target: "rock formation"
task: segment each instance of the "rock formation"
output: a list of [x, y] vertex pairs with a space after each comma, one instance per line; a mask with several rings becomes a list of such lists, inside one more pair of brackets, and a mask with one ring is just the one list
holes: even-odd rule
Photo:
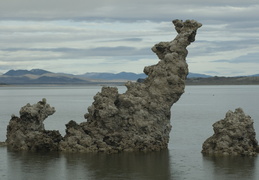
[[186, 48], [191, 42], [194, 42], [197, 29], [202, 25], [194, 20], [187, 20], [184, 22], [180, 20], [174, 20], [173, 23], [178, 34], [174, 40], [170, 42], [161, 42], [153, 47], [151, 51], [155, 52], [160, 60], [156, 65], [145, 67], [143, 72], [148, 76], [142, 83], [126, 82], [127, 91], [119, 95], [117, 87], [103, 87], [101, 91], [94, 96], [94, 101], [84, 116], [88, 121], [78, 124], [74, 121], [70, 121], [66, 126], [66, 134], [63, 139], [57, 131], [45, 131], [42, 122], [48, 116], [55, 112], [44, 100], [33, 106], [28, 105], [21, 109], [21, 118], [13, 117], [8, 127], [7, 138], [7, 144], [15, 149], [33, 150], [37, 150], [41, 148], [48, 150], [55, 150], [75, 152], [106, 152], [111, 153], [123, 151], [157, 151], [166, 148], [169, 141], [169, 134], [171, 129], [170, 120], [171, 113], [170, 111], [171, 107], [180, 97], [184, 92], [186, 77], [188, 73], [188, 66], [185, 59], [188, 52]]
[[66, 133], [64, 140], [60, 144], [60, 149], [64, 151], [104, 151], [108, 152], [131, 151], [156, 151], [166, 148], [169, 140], [169, 134], [171, 129], [170, 120], [170, 108], [180, 97], [184, 92], [185, 84], [185, 80], [188, 73], [188, 66], [185, 59], [188, 52], [186, 48], [189, 44], [195, 40], [196, 31], [202, 25], [194, 20], [188, 20], [184, 22], [180, 20], [174, 20], [173, 23], [178, 34], [174, 40], [170, 42], [161, 42], [153, 47], [151, 51], [155, 52], [160, 60], [156, 65], [145, 67], [144, 72], [148, 76], [143, 83], [136, 83], [130, 82], [126, 83], [127, 91], [120, 95], [116, 87], [103, 87], [101, 92], [95, 95], [93, 104], [88, 109], [88, 113], [84, 114], [87, 121], [80, 124], [80, 125], [73, 121], [68, 123]]
[[256, 139], [256, 134], [253, 125], [253, 121], [250, 116], [245, 115], [245, 114], [241, 108], [237, 108], [234, 112], [230, 111], [227, 112], [225, 118], [213, 124], [214, 135], [207, 139], [203, 144], [202, 148], [202, 153], [208, 155], [231, 155], [252, 156], [257, 155], [258, 149], [258, 143]]
[[57, 151], [60, 140], [61, 141], [62, 137], [58, 131], [49, 131], [45, 130], [43, 122], [47, 117], [55, 112], [55, 109], [46, 103], [46, 99], [42, 99], [42, 101], [40, 101], [36, 104], [32, 105], [28, 104], [21, 108], [20, 113], [20, 118], [13, 115], [7, 127], [7, 138], [6, 143], [10, 149], [17, 151], [23, 150], [34, 151]]

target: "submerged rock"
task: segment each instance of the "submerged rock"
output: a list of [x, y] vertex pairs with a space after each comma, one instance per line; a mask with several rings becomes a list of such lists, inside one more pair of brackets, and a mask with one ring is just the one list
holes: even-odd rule
[[85, 117], [88, 121], [78, 124], [72, 121], [67, 124], [66, 134], [63, 141], [60, 144], [60, 149], [64, 151], [104, 151], [108, 152], [131, 151], [157, 151], [168, 147], [169, 135], [171, 129], [170, 120], [171, 113], [170, 108], [180, 97], [184, 92], [186, 77], [188, 73], [188, 66], [185, 59], [188, 52], [186, 48], [189, 44], [195, 40], [196, 31], [202, 25], [194, 20], [188, 20], [184, 22], [180, 20], [174, 20], [173, 23], [178, 34], [174, 40], [170, 42], [161, 42], [153, 47], [151, 51], [155, 52], [160, 60], [156, 65], [149, 66], [144, 68], [144, 73], [149, 76], [143, 82], [139, 83], [130, 82], [126, 83], [127, 91], [119, 95], [117, 87], [103, 87], [101, 92], [95, 95], [93, 104], [89, 107]]
[[202, 150], [202, 154], [213, 155], [233, 155], [252, 156], [257, 155], [258, 149], [258, 142], [256, 139], [256, 134], [253, 125], [253, 121], [250, 116], [245, 115], [245, 114], [241, 108], [237, 108], [234, 112], [230, 111], [227, 112], [225, 118], [213, 124], [214, 135], [209, 138], [203, 143]]
[[46, 99], [44, 98], [36, 104], [32, 105], [28, 104], [21, 108], [20, 113], [20, 118], [13, 115], [7, 127], [7, 136], [6, 143], [11, 150], [18, 151], [22, 150], [31, 151], [57, 151], [60, 140], [61, 141], [62, 137], [58, 131], [46, 131], [44, 127], [43, 121], [50, 115], [51, 115], [55, 112], [55, 108], [46, 103]]

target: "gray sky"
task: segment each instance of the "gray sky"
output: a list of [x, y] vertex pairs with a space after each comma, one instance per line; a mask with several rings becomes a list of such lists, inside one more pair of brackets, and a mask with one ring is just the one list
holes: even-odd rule
[[177, 35], [171, 22], [174, 19], [195, 19], [204, 25], [199, 29], [195, 42], [188, 47], [189, 53], [187, 59], [190, 72], [221, 76], [222, 75], [229, 76], [259, 74], [259, 0], [253, 0], [217, 0], [212, 1], [204, 0], [133, 0], [129, 1], [117, 0], [97, 0], [93, 1], [83, 0], [8, 0], [0, 0], [0, 74], [12, 69], [28, 69], [39, 68], [55, 72], [62, 72], [80, 74], [87, 72], [119, 72], [123, 71], [141, 73], [144, 67], [158, 62], [158, 58], [150, 49], [153, 45], [162, 41], [171, 41]]

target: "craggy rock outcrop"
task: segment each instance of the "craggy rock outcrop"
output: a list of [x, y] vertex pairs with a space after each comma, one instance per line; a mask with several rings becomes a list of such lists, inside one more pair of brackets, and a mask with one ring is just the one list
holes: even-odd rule
[[256, 134], [253, 125], [253, 121], [250, 116], [245, 115], [242, 109], [239, 108], [234, 111], [236, 112], [229, 111], [226, 113], [226, 117], [224, 119], [217, 122], [213, 124], [214, 135], [207, 139], [203, 144], [202, 153], [208, 155], [231, 155], [252, 156], [257, 155], [258, 149], [258, 143], [256, 139]]
[[138, 83], [130, 82], [126, 83], [127, 91], [120, 95], [116, 87], [103, 87], [101, 92], [95, 95], [93, 104], [88, 109], [88, 113], [84, 114], [87, 121], [79, 124], [71, 120], [67, 125], [66, 134], [63, 141], [59, 144], [62, 151], [92, 151], [96, 152], [103, 151], [109, 152], [130, 151], [156, 151], [166, 148], [169, 140], [169, 134], [171, 129], [170, 120], [170, 108], [180, 97], [184, 92], [186, 77], [188, 73], [188, 66], [185, 59], [188, 52], [186, 48], [189, 44], [195, 40], [196, 31], [202, 25], [194, 20], [188, 20], [184, 22], [180, 20], [174, 20], [173, 23], [178, 34], [174, 40], [170, 42], [162, 42], [155, 45], [152, 49], [157, 55], [160, 60], [156, 65], [145, 67], [144, 72], [148, 76], [143, 83]]
[[55, 109], [46, 103], [46, 99], [42, 99], [42, 101], [40, 101], [36, 104], [32, 105], [28, 104], [21, 108], [20, 113], [20, 117], [12, 116], [12, 117], [7, 128], [7, 138], [6, 143], [10, 149], [17, 151], [23, 150], [32, 151], [57, 151], [59, 143], [62, 139], [62, 137], [58, 131], [49, 131], [45, 130], [43, 122], [47, 117], [55, 112]]
[[185, 59], [188, 52], [186, 48], [189, 44], [195, 40], [196, 31], [202, 25], [194, 20], [188, 20], [184, 22], [180, 20], [174, 20], [173, 23], [178, 34], [174, 40], [170, 42], [162, 42], [155, 45], [152, 49], [157, 55], [160, 60], [156, 65], [145, 67], [144, 72], [148, 76], [142, 83], [126, 82], [127, 91], [119, 95], [117, 87], [103, 87], [101, 91], [94, 96], [94, 102], [88, 109], [88, 113], [85, 114], [86, 122], [78, 124], [74, 121], [70, 121], [66, 126], [66, 134], [63, 139], [58, 131], [47, 131], [44, 129], [43, 120], [56, 111], [47, 104], [45, 99], [34, 105], [29, 104], [22, 108], [20, 112], [20, 118], [13, 116], [8, 127], [6, 144], [14, 150], [30, 150], [34, 151], [43, 150], [51, 151], [56, 150], [74, 152], [104, 152], [113, 153], [123, 151], [156, 151], [167, 148], [171, 127], [170, 123], [171, 107], [180, 97], [184, 92], [186, 77], [188, 73], [188, 66]]

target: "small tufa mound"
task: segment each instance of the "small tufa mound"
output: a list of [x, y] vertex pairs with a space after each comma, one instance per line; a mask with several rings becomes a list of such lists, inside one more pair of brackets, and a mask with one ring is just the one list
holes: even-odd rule
[[30, 105], [29, 103], [20, 109], [20, 118], [13, 115], [7, 127], [7, 138], [6, 143], [9, 148], [15, 151], [19, 151], [23, 150], [28, 151], [58, 151], [58, 144], [62, 139], [62, 137], [58, 131], [46, 131], [44, 127], [43, 121], [50, 115], [51, 115], [55, 112], [55, 108], [51, 106], [47, 103], [45, 98], [44, 98], [36, 104]]
[[257, 155], [258, 149], [258, 143], [256, 139], [256, 134], [253, 125], [253, 121], [250, 116], [245, 115], [245, 114], [241, 108], [236, 108], [235, 112], [229, 111], [226, 114], [225, 118], [213, 124], [214, 135], [207, 139], [203, 144], [202, 148], [202, 153], [208, 155], [231, 155], [237, 156], [235, 155], [248, 156], [253, 156]]

